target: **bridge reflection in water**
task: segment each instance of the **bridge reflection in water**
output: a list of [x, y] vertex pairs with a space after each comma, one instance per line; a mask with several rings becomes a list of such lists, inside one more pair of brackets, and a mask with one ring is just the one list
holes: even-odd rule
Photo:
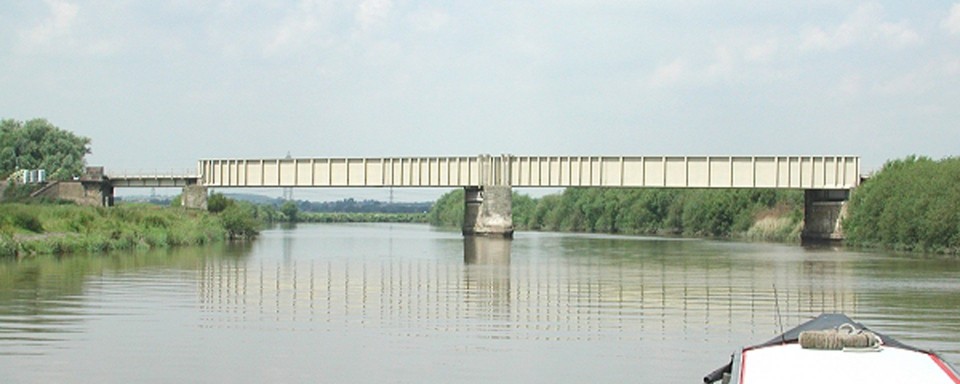
[[[857, 312], [858, 301], [845, 270], [829, 260], [804, 262], [800, 274], [795, 270], [797, 261], [737, 262], [735, 258], [671, 257], [671, 241], [656, 242], [659, 256], [643, 255], [619, 258], [592, 256], [588, 249], [605, 246], [604, 239], [593, 239], [581, 255], [576, 247], [547, 258], [536, 252], [550, 252], [549, 247], [494, 238], [468, 237], [463, 239], [463, 261], [429, 257], [417, 258], [368, 257], [265, 260], [257, 262], [227, 258], [209, 258], [201, 268], [198, 291], [204, 326], [234, 328], [263, 327], [265, 323], [288, 330], [334, 330], [356, 327], [375, 328], [390, 334], [425, 337], [435, 333], [460, 333], [476, 337], [539, 340], [576, 340], [596, 338], [641, 339], [646, 337], [696, 339], [742, 336], [744, 332], [763, 338], [778, 332], [781, 321], [787, 327], [820, 312]], [[603, 249], [604, 254], [616, 253], [616, 249]], [[524, 247], [518, 259], [516, 247]], [[607, 242], [622, 245], [623, 239]]]

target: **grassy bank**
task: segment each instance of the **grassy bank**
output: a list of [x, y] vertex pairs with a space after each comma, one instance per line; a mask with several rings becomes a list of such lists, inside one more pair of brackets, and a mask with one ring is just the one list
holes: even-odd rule
[[[734, 238], [762, 241], [799, 241], [802, 217], [803, 196], [802, 191], [759, 190], [628, 189], [568, 188], [562, 194], [550, 195], [537, 199], [515, 193], [513, 197], [513, 223], [517, 230], [529, 230], [683, 236], [718, 238]], [[430, 223], [440, 226], [460, 226], [463, 218], [463, 191], [455, 190], [441, 197], [429, 213]]]
[[207, 212], [142, 205], [132, 205], [109, 208], [87, 207], [70, 205], [20, 204], [0, 204], [0, 257], [87, 252], [101, 252], [113, 250], [161, 248], [171, 246], [207, 244], [227, 238], [228, 232], [221, 218]]

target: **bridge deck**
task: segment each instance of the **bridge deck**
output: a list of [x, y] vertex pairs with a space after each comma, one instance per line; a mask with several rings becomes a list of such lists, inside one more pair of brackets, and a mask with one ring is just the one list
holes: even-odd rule
[[107, 175], [107, 179], [114, 188], [146, 188], [183, 187], [198, 184], [199, 180], [199, 176], [179, 175], [133, 175], [111, 176]]
[[858, 185], [860, 178], [860, 158], [852, 156], [508, 156], [480, 156], [471, 157], [355, 158], [247, 159], [208, 159], [199, 161], [200, 183], [209, 187], [434, 187], [501, 186], [526, 187], [624, 187], [831, 189], [851, 189]]

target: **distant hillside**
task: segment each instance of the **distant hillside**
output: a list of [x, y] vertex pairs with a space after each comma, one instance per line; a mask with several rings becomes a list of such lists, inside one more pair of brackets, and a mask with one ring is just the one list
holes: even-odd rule
[[[277, 205], [282, 204], [282, 199], [254, 194], [236, 193], [224, 193], [224, 196], [228, 197], [235, 200], [244, 201], [260, 205]], [[279, 201], [281, 203], [276, 203]]]
[[[295, 200], [300, 212], [337, 213], [424, 213], [429, 211], [433, 205], [433, 202], [406, 202], [392, 203], [373, 200], [356, 200], [351, 198], [328, 202], [317, 202], [302, 200]], [[256, 205], [265, 205], [279, 207], [285, 202], [282, 198], [264, 196], [255, 194], [235, 193], [228, 193], [223, 196], [236, 200], [249, 202]], [[117, 202], [136, 203], [148, 203], [158, 205], [170, 205], [173, 196], [125, 196], [117, 198]]]
[[434, 202], [418, 202], [392, 203], [373, 200], [367, 200], [357, 201], [351, 198], [341, 200], [332, 202], [311, 202], [299, 201], [298, 205], [302, 211], [313, 212], [335, 212], [358, 213], [423, 213], [428, 212], [431, 208]]
[[[300, 212], [337, 213], [426, 213], [432, 206], [434, 202], [410, 202], [392, 203], [373, 200], [356, 200], [352, 198], [329, 202], [317, 202], [302, 200], [295, 200]], [[279, 208], [285, 201], [280, 198], [272, 198], [258, 195], [246, 194], [224, 194], [230, 198], [262, 205], [271, 205]]]

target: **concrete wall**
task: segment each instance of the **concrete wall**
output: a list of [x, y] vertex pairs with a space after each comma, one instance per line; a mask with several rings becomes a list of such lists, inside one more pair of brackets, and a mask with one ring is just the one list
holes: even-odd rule
[[41, 197], [56, 200], [64, 200], [71, 201], [79, 205], [96, 206], [103, 206], [112, 203], [112, 190], [109, 186], [99, 182], [63, 181], [51, 183], [42, 189], [34, 193], [32, 197]]

